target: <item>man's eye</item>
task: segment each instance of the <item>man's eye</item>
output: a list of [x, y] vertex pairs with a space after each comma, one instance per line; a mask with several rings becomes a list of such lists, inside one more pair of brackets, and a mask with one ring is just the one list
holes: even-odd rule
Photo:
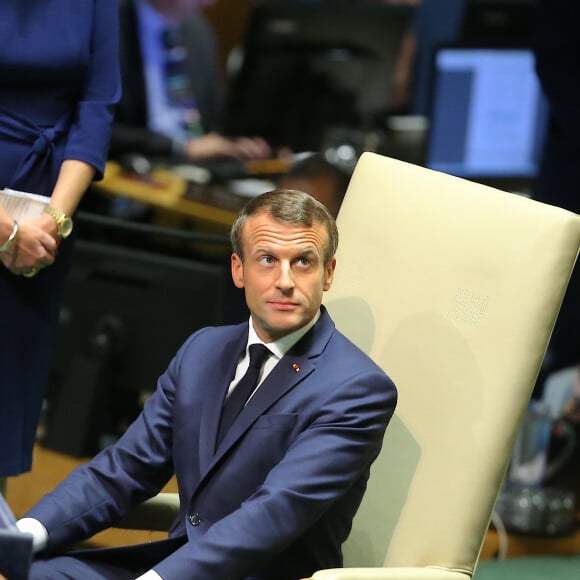
[[272, 264], [274, 260], [273, 259], [271, 256], [262, 256], [259, 261], [264, 264]]
[[310, 258], [306, 257], [301, 257], [298, 259], [298, 263], [302, 266], [309, 266], [312, 262], [312, 260]]

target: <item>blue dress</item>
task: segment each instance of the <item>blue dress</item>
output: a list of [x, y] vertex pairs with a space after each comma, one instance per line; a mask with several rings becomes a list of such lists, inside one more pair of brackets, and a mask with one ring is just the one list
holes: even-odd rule
[[[0, 12], [0, 188], [8, 187], [50, 196], [63, 159], [82, 160], [96, 169], [96, 178], [101, 177], [105, 166], [113, 108], [120, 95], [118, 64], [118, 0], [1, 0]], [[49, 369], [63, 287], [70, 257], [72, 239], [68, 238], [61, 246], [55, 265], [42, 270], [35, 278], [16, 277], [0, 264], [0, 476], [12, 476], [30, 470], [36, 430]]]

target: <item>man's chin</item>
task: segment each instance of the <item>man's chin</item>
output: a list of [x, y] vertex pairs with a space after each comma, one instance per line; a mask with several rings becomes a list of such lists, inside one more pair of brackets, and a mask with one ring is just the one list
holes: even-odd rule
[[305, 320], [295, 312], [281, 311], [276, 311], [269, 316], [266, 321], [269, 333], [277, 338], [282, 337], [296, 330], [305, 324]]

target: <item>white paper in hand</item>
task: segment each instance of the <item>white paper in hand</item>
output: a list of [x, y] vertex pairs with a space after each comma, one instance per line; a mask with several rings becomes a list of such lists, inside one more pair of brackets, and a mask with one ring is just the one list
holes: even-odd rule
[[49, 205], [49, 198], [44, 196], [30, 193], [7, 189], [0, 189], [0, 203], [11, 218], [17, 221], [24, 221], [35, 218], [40, 216], [45, 208]]

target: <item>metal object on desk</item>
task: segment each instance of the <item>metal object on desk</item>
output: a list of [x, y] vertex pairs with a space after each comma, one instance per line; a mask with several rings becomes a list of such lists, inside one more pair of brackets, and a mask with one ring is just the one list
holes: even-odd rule
[[523, 423], [514, 446], [509, 469], [508, 478], [511, 483], [523, 485], [536, 486], [542, 485], [545, 479], [547, 464], [547, 459], [553, 423], [549, 408], [543, 401], [532, 401], [529, 407], [527, 415]]
[[191, 183], [188, 186], [183, 198], [184, 200], [196, 202], [221, 209], [237, 213], [243, 206], [248, 199], [233, 192], [226, 184], [220, 183], [214, 183], [203, 186]]
[[212, 179], [211, 172], [207, 168], [191, 164], [180, 164], [172, 167], [173, 172], [179, 177], [187, 182], [202, 185], [208, 184]]
[[[555, 422], [548, 404], [544, 401], [532, 401], [516, 441], [509, 466], [507, 481], [499, 497], [495, 510], [507, 530], [523, 533], [545, 535], [559, 535], [571, 533], [575, 530], [575, 498], [573, 492], [554, 486], [544, 486], [546, 480], [557, 472], [569, 456], [566, 447], [560, 455], [548, 461], [548, 455], [552, 433]], [[576, 442], [570, 438], [570, 446]]]
[[507, 484], [500, 495], [495, 509], [507, 530], [520, 533], [553, 536], [569, 534], [574, 532], [576, 527], [575, 514], [575, 501], [573, 492], [553, 487], [544, 488], [514, 484]]
[[203, 184], [189, 181], [187, 189], [184, 195], [184, 199], [200, 202], [220, 208], [236, 212], [240, 210], [250, 198], [271, 190], [276, 189], [276, 183], [272, 180], [252, 178], [246, 178], [242, 179], [233, 179], [225, 181], [215, 181]]

